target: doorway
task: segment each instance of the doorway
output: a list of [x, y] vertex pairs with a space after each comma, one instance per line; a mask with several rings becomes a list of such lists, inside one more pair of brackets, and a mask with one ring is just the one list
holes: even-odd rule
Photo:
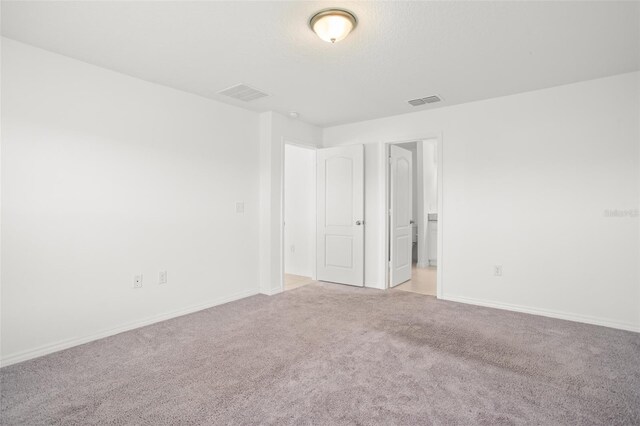
[[438, 296], [438, 260], [439, 256], [438, 219], [439, 206], [438, 163], [438, 139], [422, 140], [387, 144], [388, 165], [387, 170], [387, 255], [388, 262], [387, 287], [432, 296]]
[[283, 239], [284, 271], [283, 290], [287, 291], [301, 287], [314, 281], [316, 273], [316, 149], [297, 145], [289, 143], [284, 144], [283, 202], [284, 206], [283, 211], [284, 232]]

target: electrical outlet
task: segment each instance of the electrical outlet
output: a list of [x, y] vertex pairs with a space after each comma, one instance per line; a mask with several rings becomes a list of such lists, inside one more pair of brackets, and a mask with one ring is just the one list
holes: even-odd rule
[[139, 275], [135, 275], [134, 277], [133, 284], [133, 288], [142, 288], [142, 280], [143, 276], [141, 274]]
[[501, 277], [502, 275], [503, 269], [502, 265], [494, 265], [494, 276], [496, 276]]
[[291, 245], [290, 247], [290, 251], [291, 253], [295, 253], [295, 245]]
[[244, 214], [245, 205], [244, 202], [236, 202], [236, 213], [239, 214]]
[[167, 271], [160, 271], [159, 274], [159, 278], [158, 283], [161, 284], [166, 284], [167, 282]]

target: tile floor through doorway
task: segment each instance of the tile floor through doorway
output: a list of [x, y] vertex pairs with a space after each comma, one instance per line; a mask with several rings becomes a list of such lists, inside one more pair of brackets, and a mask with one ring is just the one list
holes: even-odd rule
[[284, 291], [295, 289], [310, 283], [314, 280], [310, 277], [291, 274], [285, 274], [285, 280]]
[[418, 268], [416, 264], [413, 264], [412, 269], [412, 276], [410, 280], [395, 287], [398, 290], [406, 291], [423, 294], [425, 295], [436, 296], [436, 273], [437, 269], [435, 266], [431, 266], [424, 268]]

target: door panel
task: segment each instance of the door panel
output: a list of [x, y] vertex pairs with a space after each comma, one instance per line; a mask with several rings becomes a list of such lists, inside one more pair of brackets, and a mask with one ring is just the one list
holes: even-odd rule
[[338, 235], [326, 235], [326, 240], [325, 251], [326, 255], [325, 262], [325, 266], [345, 268], [351, 269], [353, 266], [353, 237]]
[[326, 226], [351, 227], [353, 220], [353, 187], [349, 184], [353, 178], [354, 170], [353, 159], [342, 157], [330, 157], [325, 160], [325, 180]]
[[412, 215], [413, 211], [412, 200], [412, 152], [394, 145], [390, 145], [390, 177], [390, 197], [391, 211], [390, 248], [391, 252], [390, 286], [392, 287], [411, 279], [412, 257]]
[[362, 144], [349, 146], [321, 149], [317, 151], [317, 206], [318, 210], [317, 219], [317, 280], [360, 286], [364, 285], [364, 155]]

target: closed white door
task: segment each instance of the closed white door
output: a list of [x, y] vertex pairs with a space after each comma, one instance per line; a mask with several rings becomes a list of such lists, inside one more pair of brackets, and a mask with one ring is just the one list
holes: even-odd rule
[[321, 149], [317, 151], [317, 280], [359, 286], [364, 286], [364, 154], [362, 145], [349, 146]]
[[411, 279], [412, 255], [412, 152], [394, 145], [390, 145], [390, 190], [390, 237], [391, 241], [390, 248], [390, 283], [392, 287]]

